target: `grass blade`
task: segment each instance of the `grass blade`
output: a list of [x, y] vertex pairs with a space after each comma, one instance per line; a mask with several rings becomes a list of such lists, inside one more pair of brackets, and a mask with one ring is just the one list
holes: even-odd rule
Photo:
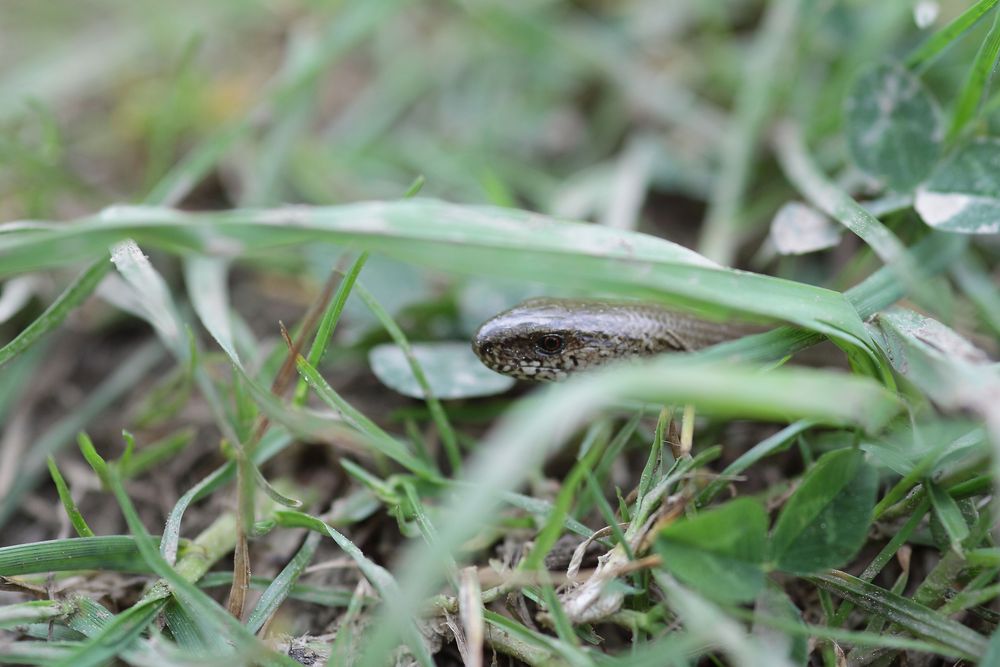
[[934, 59], [955, 42], [959, 37], [973, 26], [988, 12], [997, 4], [998, 0], [979, 0], [947, 25], [926, 40], [910, 54], [906, 60], [907, 66], [911, 68], [920, 68], [925, 67]]
[[64, 321], [68, 314], [88, 297], [107, 273], [111, 265], [103, 256], [87, 268], [50, 304], [42, 314], [23, 330], [12, 340], [0, 349], [0, 367], [30, 347], [48, 332], [56, 328]]
[[986, 648], [987, 640], [980, 634], [954, 621], [949, 620], [932, 610], [911, 600], [864, 581], [840, 571], [832, 571], [827, 574], [814, 576], [807, 578], [822, 588], [853, 602], [857, 607], [886, 618], [918, 636], [943, 645], [964, 656], [975, 658], [982, 655]]

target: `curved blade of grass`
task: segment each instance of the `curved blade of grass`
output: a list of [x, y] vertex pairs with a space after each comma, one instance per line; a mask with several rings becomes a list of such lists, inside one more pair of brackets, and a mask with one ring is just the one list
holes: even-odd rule
[[[227, 355], [243, 380], [251, 386], [253, 396], [269, 395], [246, 371], [238, 355], [233, 337], [226, 280], [229, 265], [222, 259], [196, 256], [187, 258], [184, 264], [184, 274], [192, 304], [203, 325]], [[301, 507], [300, 501], [283, 496], [269, 483], [252, 460], [252, 451], [247, 460], [248, 472], [257, 484], [272, 500], [289, 507]], [[238, 448], [256, 449], [255, 437], [246, 442], [233, 441]], [[248, 519], [253, 512], [248, 510]]]
[[422, 460], [417, 458], [399, 441], [383, 430], [362, 413], [345, 401], [307, 361], [300, 356], [297, 360], [297, 366], [300, 373], [310, 385], [317, 396], [331, 407], [341, 412], [347, 422], [368, 437], [369, 441], [378, 451], [421, 477], [434, 478], [437, 474]]
[[205, 328], [234, 364], [242, 370], [243, 364], [238, 355], [233, 337], [226, 280], [228, 272], [228, 264], [225, 260], [200, 256], [187, 257], [183, 266], [187, 291], [193, 307]]
[[[172, 509], [166, 522], [160, 546], [160, 551], [164, 559], [172, 565], [176, 559], [179, 541], [180, 524], [186, 510], [192, 503], [203, 498], [234, 477], [236, 470], [236, 462], [230, 461], [208, 475], [182, 495]], [[254, 459], [257, 464], [262, 464], [291, 444], [294, 440], [284, 429], [272, 428], [264, 437], [254, 452]]]
[[251, 633], [257, 634], [264, 624], [274, 613], [289, 595], [292, 587], [312, 559], [322, 536], [316, 532], [311, 532], [295, 555], [267, 587], [261, 596], [246, 622], [246, 626]]
[[753, 317], [784, 320], [864, 348], [869, 344], [861, 322], [843, 296], [829, 290], [757, 274], [724, 269], [679, 246], [651, 236], [549, 218], [511, 209], [450, 205], [431, 200], [416, 199], [321, 208], [296, 208], [187, 214], [160, 208], [121, 208], [71, 224], [13, 223], [0, 227], [0, 274], [51, 266], [54, 256], [82, 257], [126, 236], [175, 252], [207, 251], [225, 247], [229, 253], [323, 240], [354, 244], [411, 262], [451, 271], [539, 281], [654, 300], [683, 307], [698, 307], [704, 316], [722, 317], [738, 313]]
[[838, 221], [868, 244], [878, 257], [895, 271], [910, 293], [932, 302], [927, 289], [920, 280], [915, 263], [904, 244], [882, 223], [826, 177], [808, 153], [799, 127], [790, 120], [777, 128], [775, 141], [778, 159], [786, 176], [812, 204]]
[[88, 297], [107, 273], [111, 265], [107, 258], [101, 258], [93, 263], [86, 269], [48, 306], [42, 314], [24, 329], [12, 340], [0, 349], [0, 367], [32, 345], [47, 333], [60, 325], [69, 313]]
[[[143, 310], [144, 317], [151, 325], [177, 360], [185, 365], [191, 364], [194, 346], [186, 331], [186, 326], [164, 280], [132, 239], [127, 239], [112, 246], [112, 260], [121, 275], [134, 291]], [[203, 365], [194, 363], [192, 367], [195, 380], [202, 395], [210, 407], [217, 425], [225, 437], [237, 447], [242, 445], [212, 381]]]
[[182, 363], [188, 361], [190, 354], [187, 338], [184, 333], [184, 325], [179, 313], [175, 307], [167, 285], [161, 276], [152, 266], [134, 241], [128, 239], [113, 246], [111, 260], [122, 276], [138, 294], [139, 298], [137, 303], [143, 308], [145, 317], [152, 325], [164, 343]]
[[729, 479], [740, 474], [751, 466], [768, 456], [786, 450], [791, 444], [792, 440], [816, 424], [808, 420], [799, 420], [757, 444], [752, 447], [730, 464], [698, 495], [696, 503], [700, 507], [707, 504], [729, 483]]

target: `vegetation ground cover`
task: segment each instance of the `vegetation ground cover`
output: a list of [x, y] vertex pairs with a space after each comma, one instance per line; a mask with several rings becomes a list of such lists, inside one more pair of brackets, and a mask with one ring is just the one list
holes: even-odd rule
[[[1000, 663], [995, 490], [1000, 474], [1000, 295], [996, 273], [1000, 224], [1000, 97], [991, 82], [1000, 50], [998, 2], [866, 2], [802, 0], [703, 2], [302, 2], [124, 3], [90, 0], [63, 5], [11, 1], [0, 10], [11, 37], [0, 44], [0, 281], [0, 662], [23, 664], [639, 665], [980, 664]], [[516, 385], [481, 366], [467, 344], [478, 323], [525, 297], [538, 295], [641, 300], [761, 325], [763, 332], [696, 352], [615, 366], [550, 386]]]

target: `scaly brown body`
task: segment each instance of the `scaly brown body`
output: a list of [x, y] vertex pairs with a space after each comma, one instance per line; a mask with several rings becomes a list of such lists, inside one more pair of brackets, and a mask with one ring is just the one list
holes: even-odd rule
[[473, 349], [482, 362], [495, 371], [521, 379], [536, 380], [559, 380], [573, 372], [597, 366], [614, 360], [651, 355], [669, 351], [691, 351], [750, 333], [748, 327], [710, 321], [648, 303], [540, 298], [527, 301], [490, 319], [479, 328], [473, 340]]

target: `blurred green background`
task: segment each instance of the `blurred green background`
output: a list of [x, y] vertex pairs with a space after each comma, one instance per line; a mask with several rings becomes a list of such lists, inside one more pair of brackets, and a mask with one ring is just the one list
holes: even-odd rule
[[[694, 244], [706, 202], [719, 198], [719, 156], [765, 131], [763, 119], [791, 113], [806, 122], [810, 138], [835, 137], [819, 153], [831, 170], [844, 164], [844, 149], [838, 136], [845, 90], [860, 65], [903, 53], [964, 8], [963, 2], [809, 0], [795, 34], [782, 43], [782, 1], [767, 3], [740, 0], [527, 2], [367, 0], [363, 2], [218, 1], [44, 3], [8, 0], [1, 9], [5, 36], [0, 46], [0, 217], [71, 217], [112, 203], [142, 201], [171, 170], [200, 159], [213, 167], [182, 203], [193, 208], [272, 205], [285, 202], [330, 203], [401, 196], [419, 174], [427, 178], [422, 193], [463, 202], [488, 202], [633, 226], [648, 190], [654, 195], [644, 215], [682, 242]], [[719, 212], [752, 237], [789, 193], [773, 164], [764, 156], [752, 161], [736, 206]], [[973, 36], [936, 63], [927, 80], [945, 100], [958, 87], [978, 39]], [[779, 49], [776, 68], [758, 69], [768, 49]], [[740, 105], [751, 107], [747, 124], [730, 122]]]

